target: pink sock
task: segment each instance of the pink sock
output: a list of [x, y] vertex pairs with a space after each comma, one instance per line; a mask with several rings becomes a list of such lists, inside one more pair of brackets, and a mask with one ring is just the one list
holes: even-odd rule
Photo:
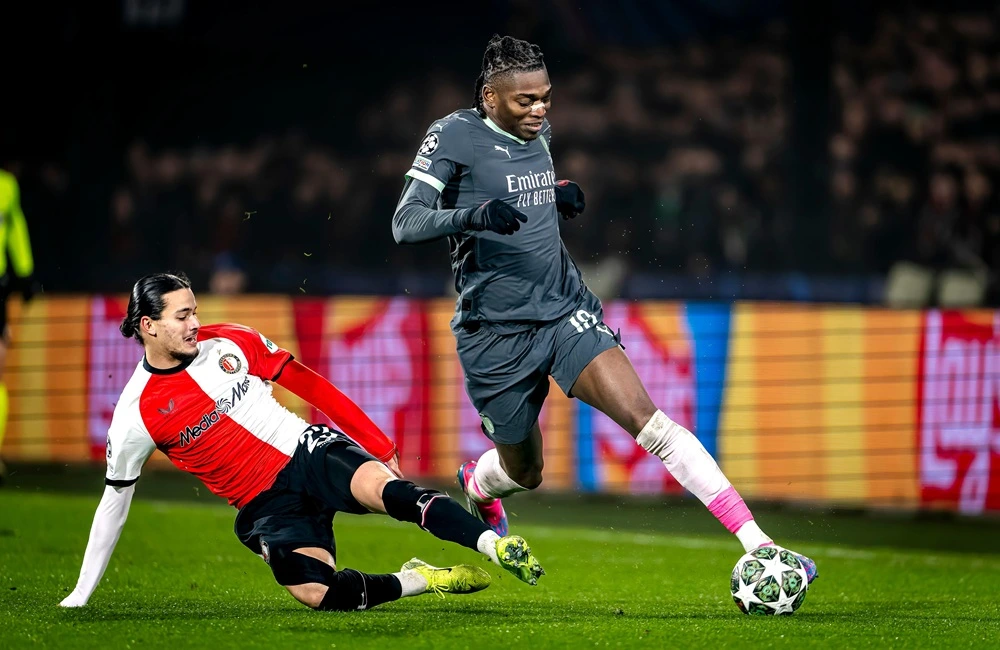
[[708, 506], [709, 511], [734, 535], [746, 522], [753, 520], [753, 516], [734, 487], [730, 486], [715, 498]]

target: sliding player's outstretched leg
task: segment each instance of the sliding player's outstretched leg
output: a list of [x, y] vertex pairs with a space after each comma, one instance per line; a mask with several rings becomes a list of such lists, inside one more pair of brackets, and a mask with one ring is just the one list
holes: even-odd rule
[[489, 573], [479, 567], [466, 564], [443, 568], [433, 566], [417, 558], [413, 558], [401, 566], [401, 572], [412, 571], [424, 578], [428, 584], [425, 593], [436, 593], [441, 597], [445, 593], [473, 593], [486, 588], [491, 584], [491, 578]]
[[[323, 468], [324, 480], [317, 484], [316, 494], [336, 510], [356, 513], [371, 512], [385, 513], [397, 520], [416, 524], [422, 529], [443, 540], [450, 541], [481, 553], [499, 566], [513, 573], [528, 584], [535, 584], [542, 572], [526, 543], [521, 538], [502, 538], [521, 541], [501, 543], [501, 537], [446, 494], [416, 485], [393, 474], [385, 464], [375, 459], [348, 439], [337, 438], [336, 442], [327, 443], [323, 455]], [[473, 585], [479, 578], [470, 577]]]
[[546, 573], [534, 556], [526, 541], [520, 536], [513, 535], [498, 539], [496, 543], [497, 561], [500, 566], [523, 581], [531, 585], [536, 585], [538, 579]]
[[417, 486], [409, 481], [397, 479], [387, 481], [382, 489], [381, 498], [385, 513], [398, 520], [415, 523], [423, 529], [441, 539], [454, 542], [480, 552], [496, 564], [528, 584], [535, 585], [544, 571], [525, 540], [518, 536], [500, 537], [486, 524], [468, 512], [457, 502], [447, 495], [437, 491]]
[[478, 567], [466, 565], [444, 568], [404, 565], [399, 572], [391, 574], [370, 574], [347, 568], [336, 571], [331, 549], [319, 547], [294, 548], [290, 546], [270, 545], [265, 541], [261, 548], [268, 548], [265, 556], [278, 583], [283, 585], [300, 602], [318, 611], [349, 611], [364, 610], [405, 597], [431, 593], [465, 594], [480, 591], [488, 587], [491, 581], [490, 575]]

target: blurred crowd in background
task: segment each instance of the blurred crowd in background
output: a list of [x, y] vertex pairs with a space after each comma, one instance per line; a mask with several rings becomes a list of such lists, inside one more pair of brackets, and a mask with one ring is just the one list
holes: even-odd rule
[[[752, 44], [690, 45], [678, 51], [635, 54], [606, 51], [569, 70], [553, 66], [552, 146], [559, 176], [575, 179], [587, 192], [586, 216], [562, 227], [567, 246], [580, 263], [608, 262], [702, 274], [714, 267], [777, 269], [781, 264], [772, 247], [780, 232], [781, 174], [787, 66], [781, 55], [782, 28], [775, 27], [768, 37]], [[472, 104], [472, 81], [443, 77], [415, 79], [387, 88], [361, 111], [357, 124], [350, 125], [365, 146], [350, 150], [316, 143], [301, 131], [262, 137], [245, 146], [152, 150], [139, 140], [129, 147], [127, 173], [111, 199], [112, 259], [125, 267], [145, 262], [178, 265], [215, 278], [216, 288], [276, 290], [307, 270], [311, 252], [321, 252], [333, 268], [375, 272], [390, 268], [398, 272], [449, 268], [445, 245], [397, 246], [391, 238], [390, 222], [403, 182], [426, 128], [436, 119]], [[259, 278], [250, 270], [270, 262], [276, 266]], [[199, 242], [190, 241], [196, 229], [206, 235]]]
[[837, 117], [830, 141], [832, 214], [829, 252], [840, 268], [892, 273], [898, 287], [917, 300], [931, 296], [935, 273], [951, 270], [975, 283], [988, 283], [995, 292], [1000, 262], [1000, 38], [996, 13], [919, 14], [902, 17], [882, 15], [874, 31], [861, 37], [841, 33], [836, 38], [833, 76]]
[[[884, 299], [897, 304], [947, 302], [946, 289], [970, 303], [996, 303], [1000, 248], [1000, 13], [987, 11], [946, 13], [914, 11], [876, 15], [853, 28], [833, 30], [828, 61], [830, 120], [815, 123], [829, 143], [821, 162], [824, 209], [805, 215], [791, 200], [794, 159], [790, 152], [795, 103], [790, 24], [779, 16], [748, 29], [677, 39], [668, 47], [623, 48], [612, 42], [574, 54], [546, 56], [554, 89], [552, 149], [558, 177], [579, 181], [587, 196], [586, 214], [561, 226], [566, 245], [604, 298], [627, 294], [631, 276], [682, 278], [688, 285], [725, 274], [764, 275], [806, 271], [826, 277], [863, 277], [885, 282]], [[443, 65], [429, 74], [395, 75], [372, 91], [343, 98], [354, 109], [319, 133], [306, 124], [245, 131], [228, 142], [190, 140], [178, 144], [130, 133], [105, 199], [103, 272], [94, 276], [95, 290], [119, 290], [141, 271], [165, 268], [185, 268], [199, 287], [216, 292], [448, 292], [447, 245], [399, 246], [392, 241], [390, 224], [405, 172], [429, 123], [471, 103], [477, 59], [467, 78]], [[72, 209], [72, 174], [57, 162], [19, 167], [27, 186], [26, 213], [33, 230]], [[798, 239], [803, 221], [814, 221], [822, 235], [805, 241]], [[943, 287], [943, 271], [956, 282]]]

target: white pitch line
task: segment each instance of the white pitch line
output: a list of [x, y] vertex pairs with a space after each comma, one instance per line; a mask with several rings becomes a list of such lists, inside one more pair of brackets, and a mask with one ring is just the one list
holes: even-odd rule
[[[735, 553], [740, 550], [739, 543], [735, 540], [716, 539], [666, 534], [635, 533], [626, 531], [586, 529], [554, 526], [524, 525], [524, 535], [532, 539], [558, 539], [610, 544], [698, 549], [731, 550]], [[914, 562], [932, 566], [960, 563], [966, 568], [987, 568], [1000, 569], [1000, 559], [978, 555], [932, 553], [914, 549], [895, 549], [887, 548], [874, 550], [854, 547], [806, 544], [801, 549], [797, 545], [795, 550], [802, 550], [818, 558], [827, 557], [863, 561], [886, 560], [896, 563]], [[369, 518], [357, 517], [349, 520], [351, 526], [375, 527], [395, 524], [407, 526], [398, 522], [381, 518]]]
[[[574, 540], [599, 543], [630, 544], [641, 546], [725, 550], [739, 551], [739, 543], [733, 540], [706, 538], [667, 534], [638, 533], [603, 529], [585, 529], [573, 527], [526, 525], [525, 529], [531, 538]], [[969, 569], [979, 568], [1000, 569], [1000, 559], [979, 554], [935, 553], [912, 549], [879, 548], [875, 550], [855, 547], [806, 544], [803, 549], [812, 556], [867, 561], [886, 559], [894, 563], [916, 562], [930, 566], [959, 562]], [[369, 528], [394, 527], [408, 528], [410, 524], [399, 522], [387, 517], [354, 515], [349, 518], [339, 519], [340, 525]], [[208, 503], [183, 503], [163, 501], [146, 501], [157, 512], [166, 512], [195, 506], [217, 510], [220, 517], [230, 518], [235, 516], [235, 511], [227, 507]]]

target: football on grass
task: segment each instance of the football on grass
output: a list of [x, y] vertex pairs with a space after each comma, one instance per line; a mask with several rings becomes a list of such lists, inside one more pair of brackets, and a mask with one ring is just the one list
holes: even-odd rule
[[731, 591], [734, 602], [745, 615], [790, 615], [800, 607], [806, 596], [808, 588], [806, 571], [795, 554], [779, 546], [769, 545], [752, 550], [741, 557], [734, 568], [731, 577]]

